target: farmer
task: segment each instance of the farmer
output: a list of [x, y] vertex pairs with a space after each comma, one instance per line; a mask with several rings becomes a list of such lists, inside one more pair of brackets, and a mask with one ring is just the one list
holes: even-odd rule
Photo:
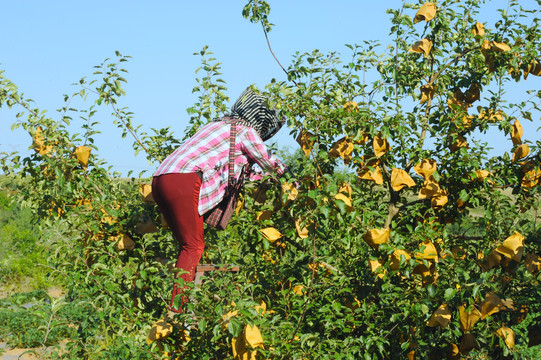
[[[224, 196], [228, 181], [231, 119], [236, 119], [236, 134], [234, 171], [237, 180], [244, 165], [256, 163], [263, 169], [274, 171], [281, 175], [285, 170], [285, 166], [273, 155], [269, 153], [263, 141], [267, 140], [277, 133], [284, 123], [285, 119], [278, 110], [267, 108], [267, 97], [256, 94], [248, 87], [233, 105], [230, 114], [208, 123], [164, 160], [155, 172], [152, 185], [153, 196], [179, 245], [179, 253], [175, 268], [186, 271], [176, 276], [183, 279], [185, 283], [194, 281], [195, 271], [204, 250], [204, 214], [218, 205]], [[172, 311], [181, 313], [183, 305], [188, 301], [179, 285], [176, 281], [173, 289], [170, 307]], [[182, 295], [180, 308], [175, 309], [172, 303], [178, 294]]]

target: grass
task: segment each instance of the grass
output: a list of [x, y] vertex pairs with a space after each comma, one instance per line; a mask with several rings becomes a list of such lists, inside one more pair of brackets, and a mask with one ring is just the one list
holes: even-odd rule
[[0, 189], [0, 239], [2, 239], [2, 249], [0, 253], [0, 298], [16, 292], [38, 289], [45, 289], [49, 286], [53, 285], [48, 277], [46, 267], [48, 252], [46, 244], [41, 243], [40, 233], [29, 208], [24, 207], [12, 200], [11, 189]]

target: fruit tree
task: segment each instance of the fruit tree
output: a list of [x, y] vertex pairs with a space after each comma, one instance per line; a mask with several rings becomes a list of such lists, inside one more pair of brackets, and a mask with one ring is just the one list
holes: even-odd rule
[[[269, 178], [247, 185], [232, 221], [224, 232], [207, 229], [203, 263], [239, 265], [241, 271], [208, 274], [200, 287], [190, 287], [192, 316], [188, 313], [163, 321], [173, 275], [169, 268], [177, 250], [152, 198], [148, 177], [122, 178], [108, 169], [93, 143], [96, 133], [93, 115], [105, 106], [112, 111], [112, 119], [134, 142], [134, 150], [145, 152], [149, 161], [156, 164], [182, 142], [168, 129], [144, 129], [120, 103], [128, 72], [122, 67], [130, 58], [117, 53], [114, 60], [107, 59], [90, 78], [84, 78], [54, 120], [32, 106], [8, 79], [0, 77], [0, 105], [22, 108], [14, 127], [22, 127], [32, 136], [35, 153], [22, 159], [16, 154], [4, 154], [2, 161], [4, 172], [25, 182], [18, 195], [31, 205], [41, 226], [55, 241], [49, 264], [54, 271], [65, 275], [71, 301], [92, 302], [93, 310], [79, 326], [81, 336], [63, 356], [121, 356], [209, 359], [342, 358], [381, 359], [536, 358], [541, 340], [540, 274], [541, 266], [539, 136], [524, 132], [522, 123], [538, 120], [541, 96], [534, 80], [541, 74], [538, 9], [523, 8], [518, 1], [507, 1], [494, 24], [479, 22], [480, 14], [496, 3], [477, 0], [444, 0], [436, 2], [416, 2], [388, 12], [392, 22], [387, 49], [374, 42], [346, 46], [347, 54], [312, 52], [295, 55], [285, 70], [284, 79], [272, 79], [262, 90], [287, 116], [289, 129], [300, 145], [298, 152], [284, 155], [294, 177]], [[189, 110], [190, 124], [184, 139], [203, 124], [227, 111], [228, 95], [219, 64], [206, 47], [199, 53], [202, 63], [194, 90], [200, 98]], [[269, 3], [250, 0], [243, 9], [243, 16], [262, 27], [266, 37], [271, 29]], [[492, 156], [485, 132], [497, 131], [507, 138], [507, 151]], [[68, 102], [78, 96], [90, 103], [89, 109], [71, 109]], [[529, 90], [519, 100], [506, 90], [517, 83]], [[67, 126], [77, 118], [82, 124], [80, 133], [70, 133]], [[376, 79], [367, 82], [365, 73]]]

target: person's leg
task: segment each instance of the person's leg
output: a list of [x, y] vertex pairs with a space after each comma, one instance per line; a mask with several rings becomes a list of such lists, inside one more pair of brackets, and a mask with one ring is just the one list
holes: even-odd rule
[[[177, 276], [183, 279], [185, 283], [192, 282], [195, 276], [195, 271], [204, 250], [204, 228], [203, 217], [199, 215], [198, 210], [199, 192], [201, 184], [199, 176], [194, 173], [187, 174], [169, 174], [158, 176], [153, 179], [152, 189], [154, 198], [179, 244], [179, 255], [175, 267], [188, 272]], [[173, 301], [177, 295], [182, 296], [181, 304], [187, 303], [187, 298], [182, 293], [182, 288], [175, 282], [171, 300], [171, 310], [182, 313], [182, 305], [177, 309], [173, 309]]]

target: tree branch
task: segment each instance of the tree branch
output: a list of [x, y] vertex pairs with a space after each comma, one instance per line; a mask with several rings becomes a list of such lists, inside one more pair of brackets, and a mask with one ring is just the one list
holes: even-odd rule
[[[261, 20], [261, 23], [263, 31], [269, 50], [271, 54], [274, 58], [283, 71], [285, 72], [288, 77], [288, 81], [289, 79], [289, 74], [287, 71], [282, 65], [274, 53], [272, 49], [264, 23]], [[255, 12], [259, 12], [258, 11], [257, 1], [254, 1]], [[297, 87], [298, 85], [295, 81], [291, 79], [292, 83], [293, 82]]]

